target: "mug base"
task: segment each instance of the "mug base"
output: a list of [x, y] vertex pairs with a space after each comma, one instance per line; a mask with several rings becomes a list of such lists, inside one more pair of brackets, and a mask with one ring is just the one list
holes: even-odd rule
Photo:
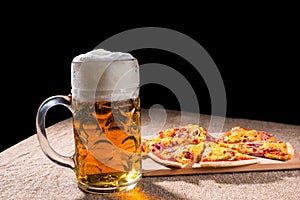
[[131, 190], [136, 187], [137, 183], [138, 182], [135, 182], [129, 185], [124, 186], [112, 187], [97, 187], [91, 186], [78, 182], [78, 185], [79, 189], [80, 189], [87, 193], [98, 194], [107, 194], [121, 192], [125, 192]]

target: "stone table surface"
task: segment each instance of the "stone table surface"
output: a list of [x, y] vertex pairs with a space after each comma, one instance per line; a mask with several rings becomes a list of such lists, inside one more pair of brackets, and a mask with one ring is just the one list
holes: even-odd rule
[[[98, 195], [85, 193], [78, 188], [74, 172], [70, 169], [57, 165], [46, 157], [43, 153], [38, 142], [37, 135], [35, 134], [0, 153], [0, 199], [44, 199], [57, 199], [61, 200], [66, 199], [70, 200], [74, 199], [300, 199], [300, 170], [296, 169], [290, 170], [226, 173], [148, 177], [143, 177], [136, 188], [128, 192], [106, 195]], [[164, 128], [169, 128], [189, 123], [197, 123], [211, 132], [223, 132], [228, 130], [237, 125], [245, 127], [268, 131], [273, 135], [283, 141], [289, 141], [294, 147], [296, 152], [300, 153], [300, 126], [280, 123], [234, 118], [213, 117], [208, 115], [169, 110], [153, 109], [148, 110], [142, 110], [142, 132], [143, 136], [150, 135]], [[72, 130], [72, 119], [67, 119], [47, 128], [48, 138], [52, 146], [58, 153], [69, 156], [73, 155], [74, 142]]]

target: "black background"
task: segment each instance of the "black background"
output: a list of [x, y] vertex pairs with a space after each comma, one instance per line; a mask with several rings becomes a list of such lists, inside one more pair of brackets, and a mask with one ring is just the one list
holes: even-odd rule
[[[18, 13], [17, 17], [7, 16], [8, 20], [4, 20], [2, 24], [2, 57], [1, 89], [2, 127], [0, 147], [1, 151], [36, 133], [35, 122], [35, 116], [38, 108], [42, 101], [55, 94], [70, 94], [70, 62], [77, 55], [91, 50], [108, 37], [126, 30], [141, 27], [163, 27], [178, 31], [196, 40], [209, 54], [214, 61], [220, 72], [224, 82], [227, 98], [227, 117], [245, 118], [300, 125], [299, 86], [299, 47], [298, 14], [293, 11], [293, 6], [284, 8], [279, 5], [276, 11], [268, 8], [243, 10], [216, 15], [216, 11], [207, 15], [200, 16], [201, 9], [191, 15], [167, 14], [154, 17], [155, 9], [148, 13], [138, 11], [130, 18], [126, 18], [126, 13], [120, 15], [121, 19], [117, 20], [111, 15], [104, 15], [102, 10], [87, 12], [75, 12], [71, 9], [47, 9], [43, 6], [39, 9], [25, 9]], [[201, 113], [210, 114], [210, 103], [209, 94], [205, 84], [201, 77], [192, 73], [193, 67], [182, 58], [169, 52], [152, 49], [146, 49], [130, 52], [138, 59], [140, 64], [152, 62], [162, 63], [172, 67], [185, 75], [201, 99], [200, 106]], [[141, 101], [142, 107], [147, 108], [154, 104], [160, 104], [169, 109], [180, 109], [173, 93], [166, 88], [155, 85], [146, 85], [141, 88]], [[46, 123], [47, 127], [72, 115], [63, 107], [57, 107], [49, 111]], [[156, 95], [152, 95], [154, 90]]]

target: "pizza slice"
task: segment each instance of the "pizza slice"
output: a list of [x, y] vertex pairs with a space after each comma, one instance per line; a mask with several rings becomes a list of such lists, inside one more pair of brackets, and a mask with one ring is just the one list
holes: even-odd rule
[[205, 149], [203, 153], [201, 158], [200, 167], [228, 167], [245, 165], [254, 164], [259, 162], [259, 159], [239, 152], [233, 149], [226, 147], [221, 146], [217, 143], [213, 142], [207, 142], [205, 145]]
[[207, 133], [206, 129], [198, 125], [191, 124], [187, 124], [187, 125], [179, 127], [167, 129], [164, 130], [159, 132], [155, 137], [146, 139], [142, 138], [141, 149], [143, 154], [147, 154], [152, 151], [153, 148], [158, 148], [156, 147], [160, 146], [165, 149], [169, 147], [171, 147], [181, 145], [181, 146], [189, 144], [198, 144], [206, 140], [206, 137]]
[[224, 134], [217, 142], [220, 146], [230, 148], [236, 150], [241, 153], [254, 156], [263, 158], [267, 158], [285, 161], [293, 158], [294, 152], [293, 146], [289, 143], [281, 141], [277, 141], [277, 139], [267, 132], [263, 131], [257, 131], [257, 130], [238, 127], [234, 127], [229, 131]]
[[160, 146], [154, 146], [156, 147], [152, 148], [152, 151], [147, 154], [152, 159], [160, 164], [170, 167], [185, 168], [187, 165], [195, 163], [200, 161], [200, 156], [204, 149], [204, 142], [202, 142], [198, 144], [175, 145], [164, 148]]
[[249, 142], [258, 141], [264, 141], [273, 142], [277, 140], [267, 132], [265, 131], [259, 131], [254, 129], [250, 129], [238, 126], [237, 126], [235, 127], [234, 127], [229, 131], [224, 134], [223, 135], [222, 137], [218, 139], [219, 142], [228, 143], [228, 144], [233, 143]]
[[292, 159], [294, 155], [294, 149], [292, 145], [290, 143], [286, 142], [279, 141], [277, 142], [253, 142], [239, 143], [233, 144], [219, 143], [219, 145], [225, 147], [233, 149], [245, 154], [263, 158], [267, 158], [279, 160], [284, 161]]
[[200, 161], [199, 156], [203, 151], [204, 146], [204, 142], [206, 139], [207, 134], [207, 130], [198, 125], [192, 124], [187, 124], [187, 125], [179, 127], [167, 129], [159, 132], [155, 137], [146, 139], [142, 139], [141, 148], [143, 154], [147, 155], [155, 161], [163, 165], [176, 167], [183, 168], [187, 166], [188, 164]]

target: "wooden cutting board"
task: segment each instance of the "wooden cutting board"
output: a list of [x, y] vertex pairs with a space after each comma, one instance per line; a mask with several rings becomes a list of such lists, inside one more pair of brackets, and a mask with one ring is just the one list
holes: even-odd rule
[[[165, 176], [178, 175], [199, 174], [220, 173], [241, 172], [262, 171], [281, 170], [300, 169], [300, 157], [299, 153], [295, 152], [294, 156], [291, 160], [285, 161], [281, 161], [263, 158], [259, 158], [260, 162], [255, 164], [231, 167], [220, 167], [216, 168], [212, 167], [199, 167], [198, 165], [188, 166], [182, 169], [178, 168], [172, 168], [164, 166], [156, 162], [146, 155], [143, 156], [142, 165], [143, 173], [142, 171], [144, 177], [151, 176]], [[217, 138], [224, 133], [213, 133], [211, 134]]]
[[281, 170], [300, 169], [300, 155], [296, 152], [292, 160], [286, 161], [280, 161], [262, 158], [260, 158], [260, 163], [248, 165], [232, 167], [222, 167], [217, 168], [209, 167], [201, 167], [195, 166], [187, 167], [182, 169], [176, 168], [170, 168], [157, 163], [147, 156], [144, 156], [142, 161], [143, 175], [144, 177], [151, 176], [166, 176], [177, 175], [200, 174], [218, 173], [241, 172], [262, 171]]

